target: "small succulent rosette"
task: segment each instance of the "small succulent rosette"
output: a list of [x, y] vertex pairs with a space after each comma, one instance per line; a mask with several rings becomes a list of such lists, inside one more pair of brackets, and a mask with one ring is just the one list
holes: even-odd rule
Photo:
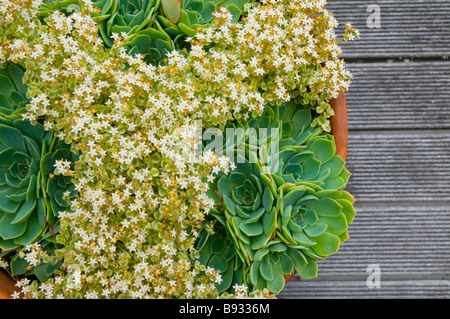
[[[224, 150], [232, 155], [237, 168], [228, 174], [220, 173], [207, 192], [217, 205], [210, 215], [216, 220], [217, 234], [201, 233], [199, 244], [201, 262], [221, 271], [223, 275], [223, 280], [218, 289], [222, 291], [230, 291], [236, 282], [261, 290], [266, 288], [274, 293], [279, 293], [285, 285], [285, 276], [295, 271], [304, 278], [311, 278], [317, 275], [316, 261], [336, 253], [341, 243], [348, 239], [347, 229], [355, 214], [353, 206], [354, 198], [347, 192], [342, 190], [346, 185], [350, 176], [343, 159], [337, 156], [333, 137], [320, 128], [312, 127], [313, 115], [311, 110], [290, 102], [277, 107], [267, 107], [263, 115], [244, 123], [230, 122], [225, 131], [233, 127], [234, 136], [223, 135]], [[241, 262], [236, 262], [231, 256], [234, 251], [239, 258]], [[229, 266], [234, 264], [233, 273], [229, 274]], [[234, 250], [229, 245], [232, 240]], [[214, 143], [207, 143], [206, 148]]]

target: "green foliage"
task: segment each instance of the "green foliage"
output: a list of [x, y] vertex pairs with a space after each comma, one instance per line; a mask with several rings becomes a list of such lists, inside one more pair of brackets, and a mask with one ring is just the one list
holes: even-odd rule
[[[39, 15], [41, 19], [47, 18], [52, 12], [56, 11], [65, 12], [68, 14], [81, 11], [80, 2], [79, 0], [47, 0], [49, 1], [44, 1], [42, 5], [39, 9]], [[95, 0], [91, 3], [96, 9], [94, 13], [92, 13], [93, 20], [99, 23], [109, 18], [117, 9], [118, 1], [114, 0]]]
[[[216, 200], [216, 209], [211, 213], [227, 230], [233, 240], [237, 254], [246, 266], [239, 270], [250, 272], [239, 276], [248, 279], [247, 283], [261, 290], [267, 288], [276, 294], [284, 287], [284, 275], [292, 273], [294, 269], [304, 278], [316, 277], [317, 268], [316, 261], [337, 252], [339, 245], [348, 238], [347, 228], [354, 216], [355, 212], [352, 206], [354, 199], [343, 190], [350, 176], [343, 159], [335, 154], [334, 138], [320, 129], [311, 127], [312, 117], [310, 109], [303, 109], [293, 103], [287, 103], [277, 107], [268, 107], [261, 117], [253, 118], [247, 123], [229, 123], [228, 128], [238, 132], [240, 127], [242, 134], [235, 134], [233, 144], [230, 136], [225, 136], [225, 150], [229, 150], [232, 145], [236, 169], [227, 175], [222, 172], [210, 186], [208, 195]], [[206, 144], [207, 149], [213, 144]]]
[[[64, 196], [68, 194], [72, 199], [76, 192], [69, 176], [58, 175], [54, 174], [56, 160], [67, 160], [73, 163], [79, 158], [70, 151], [70, 145], [58, 140], [51, 131], [46, 131], [41, 123], [33, 125], [27, 120], [22, 120], [21, 114], [26, 104], [26, 88], [22, 83], [23, 72], [16, 65], [10, 64], [4, 69], [0, 70], [2, 106], [0, 110], [0, 248], [3, 256], [17, 252], [13, 259], [17, 265], [18, 252], [22, 247], [31, 243], [40, 242], [46, 238], [46, 242], [50, 241], [49, 234], [55, 234], [58, 229], [58, 211], [69, 210], [69, 204]], [[14, 275], [19, 273], [15, 272], [16, 267], [12, 269]]]
[[0, 116], [2, 117], [7, 116], [23, 111], [25, 106], [28, 101], [27, 96], [27, 87], [23, 84], [22, 79], [24, 73], [22, 69], [18, 66], [9, 62], [6, 67], [0, 70]]
[[[100, 0], [92, 2], [96, 9], [93, 18], [98, 23], [101, 36], [106, 46], [110, 47], [114, 44], [113, 32], [119, 35], [126, 34], [123, 45], [131, 55], [136, 54], [142, 54], [147, 63], [160, 64], [169, 52], [175, 49], [182, 50], [189, 45], [185, 40], [187, 36], [194, 36], [198, 28], [207, 27], [213, 18], [212, 13], [220, 7], [226, 7], [233, 16], [233, 21], [237, 22], [241, 15], [245, 5], [250, 0], [117, 0]], [[78, 0], [49, 0], [49, 6], [44, 2], [39, 10], [41, 19], [47, 18], [50, 12], [58, 10], [69, 14], [82, 11]]]
[[39, 281], [43, 282], [50, 278], [54, 273], [60, 267], [62, 263], [62, 258], [56, 254], [56, 250], [62, 248], [64, 245], [59, 244], [49, 231], [40, 239], [40, 244], [47, 257], [34, 266], [29, 262], [23, 258], [21, 258], [21, 252], [26, 250], [22, 249], [13, 256], [11, 260], [10, 267], [11, 274], [15, 276], [18, 275], [22, 275], [29, 276], [34, 275]]
[[233, 291], [233, 287], [235, 284], [240, 285], [246, 281], [245, 277], [247, 273], [246, 266], [242, 261], [236, 249], [230, 233], [223, 225], [222, 223], [216, 223], [214, 230], [214, 234], [209, 234], [203, 227], [199, 233], [199, 238], [197, 242], [197, 246], [200, 250], [200, 254], [198, 258], [201, 264], [205, 265], [220, 271], [222, 281], [216, 285], [219, 291]]

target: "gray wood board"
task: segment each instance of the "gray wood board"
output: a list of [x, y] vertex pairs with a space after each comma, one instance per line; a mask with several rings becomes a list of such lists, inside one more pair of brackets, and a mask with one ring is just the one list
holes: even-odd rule
[[[448, 230], [450, 226], [450, 207], [430, 206], [377, 206], [358, 203], [354, 206], [358, 213], [349, 228], [350, 239], [342, 244], [338, 253], [318, 262], [318, 277], [309, 280], [301, 279], [297, 274], [286, 286], [278, 298], [450, 298], [450, 254], [447, 249], [450, 245], [450, 236]], [[368, 276], [373, 272], [368, 271], [368, 265], [374, 265], [380, 268], [380, 288], [368, 288], [367, 283]]]
[[395, 131], [389, 132], [350, 132], [348, 140], [348, 146], [347, 167], [352, 174], [346, 189], [359, 201], [377, 204], [384, 202], [397, 202], [401, 201], [438, 203], [448, 205], [450, 198], [450, 131], [412, 132]]
[[344, 299], [426, 299], [450, 298], [449, 290], [450, 280], [413, 280], [403, 281], [393, 280], [387, 281], [381, 280], [381, 284], [380, 288], [368, 288], [367, 284], [365, 279], [353, 281], [342, 281], [338, 280], [334, 281], [292, 281], [288, 283], [284, 289], [278, 296], [279, 299], [318, 299], [322, 298], [331, 299], [335, 298]]
[[347, 63], [346, 68], [352, 73], [353, 77], [349, 90], [346, 94], [349, 130], [402, 129], [423, 129], [450, 128], [450, 61], [445, 62], [377, 63]]
[[[350, 23], [360, 31], [360, 38], [354, 41], [342, 42], [343, 58], [374, 58], [378, 59], [383, 58], [404, 57], [424, 57], [441, 58], [450, 54], [450, 0], [431, 1], [427, 0], [399, 0], [395, 1], [389, 0], [374, 1], [358, 0], [351, 1], [329, 0], [326, 8], [334, 14], [339, 23], [336, 33], [338, 40], [342, 38], [345, 23]], [[369, 18], [373, 12], [368, 5], [379, 5], [380, 21], [379, 28], [374, 27], [373, 21]]]
[[342, 243], [337, 253], [317, 262], [319, 270], [317, 280], [344, 279], [354, 280], [358, 278], [367, 278], [367, 268], [370, 264], [379, 266], [383, 279], [402, 279], [406, 280], [421, 279], [450, 279], [449, 271], [450, 267], [450, 235], [448, 231], [450, 227], [450, 207], [430, 206], [368, 206], [357, 203], [355, 207], [357, 214], [354, 220], [349, 227], [349, 233], [350, 239]]

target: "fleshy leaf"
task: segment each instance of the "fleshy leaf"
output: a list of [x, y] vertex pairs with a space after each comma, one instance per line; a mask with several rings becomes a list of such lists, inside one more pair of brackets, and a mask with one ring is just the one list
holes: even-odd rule
[[180, 4], [181, 4], [181, 0], [161, 0], [161, 4], [165, 15], [173, 22], [176, 23], [180, 18], [180, 13], [181, 9]]

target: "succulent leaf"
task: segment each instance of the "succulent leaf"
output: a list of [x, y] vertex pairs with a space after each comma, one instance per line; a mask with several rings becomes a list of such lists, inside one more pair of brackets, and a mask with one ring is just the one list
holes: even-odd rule
[[165, 15], [168, 19], [174, 23], [175, 23], [179, 20], [180, 16], [181, 6], [181, 0], [161, 0], [162, 7]]

